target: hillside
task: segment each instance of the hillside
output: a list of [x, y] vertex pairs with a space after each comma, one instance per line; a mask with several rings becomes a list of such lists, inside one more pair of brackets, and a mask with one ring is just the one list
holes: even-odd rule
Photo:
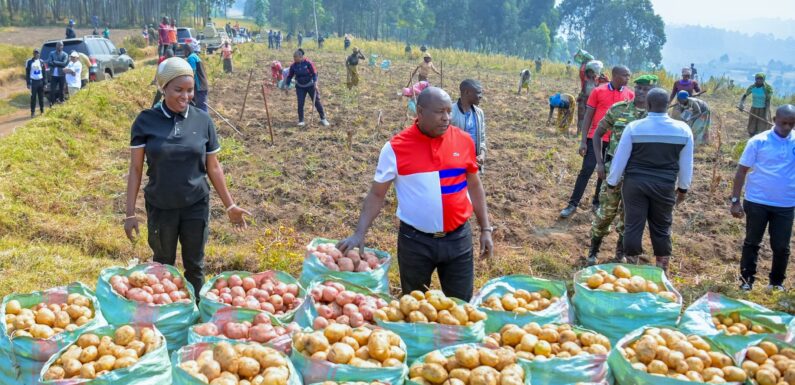
[[[355, 41], [368, 54], [376, 52], [393, 60], [390, 73], [361, 65], [362, 85], [355, 91], [346, 90], [341, 41], [330, 40], [322, 52], [309, 48], [308, 55], [318, 66], [323, 101], [333, 126], [321, 128], [316, 114], [307, 106], [308, 128], [296, 128], [295, 95], [270, 91], [269, 104], [275, 139], [271, 146], [259, 84], [271, 75], [266, 63], [274, 59], [290, 62], [291, 50], [267, 51], [263, 45], [244, 45], [235, 58], [236, 74], [221, 75], [219, 59], [210, 59], [213, 83], [208, 103], [231, 120], [243, 134], [239, 135], [216, 118], [222, 144], [221, 158], [236, 202], [254, 213], [250, 229], [241, 234], [233, 232], [218, 198], [213, 194], [211, 236], [207, 251], [208, 273], [234, 269], [256, 270], [283, 269], [296, 274], [300, 271], [304, 245], [313, 237], [342, 238], [351, 233], [370, 182], [381, 145], [405, 125], [405, 99], [396, 96], [416, 62], [402, 59], [402, 45]], [[136, 259], [147, 260], [150, 252], [144, 240], [132, 246], [125, 238], [121, 224], [128, 157], [129, 127], [137, 112], [151, 101], [154, 67], [139, 68], [111, 82], [96, 83], [65, 106], [52, 110], [0, 142], [0, 246], [0, 296], [12, 291], [23, 292], [79, 280], [93, 286], [100, 268]], [[534, 76], [532, 95], [515, 96], [516, 77], [522, 67], [532, 68], [531, 63], [512, 58], [445, 51], [433, 52], [438, 67], [444, 61], [444, 87], [456, 98], [458, 82], [467, 77], [479, 79], [485, 87], [484, 107], [489, 124], [489, 154], [484, 177], [497, 251], [493, 261], [478, 261], [476, 286], [497, 275], [521, 273], [570, 281], [587, 250], [591, 213], [583, 209], [566, 221], [557, 216], [568, 198], [582, 159], [576, 154], [577, 140], [545, 125], [548, 95], [560, 91], [575, 93], [579, 82], [559, 65], [546, 64], [542, 76]], [[727, 199], [741, 140], [745, 139], [745, 117], [733, 109], [735, 95], [706, 96], [716, 113], [714, 130], [720, 130], [722, 147], [703, 147], [698, 150], [694, 183], [687, 201], [675, 213], [672, 279], [689, 303], [709, 289], [737, 296], [737, 275], [744, 225], [728, 215]], [[368, 244], [395, 253], [396, 244], [395, 194], [391, 192], [385, 208], [368, 235]], [[750, 298], [792, 312], [787, 297], [771, 297], [759, 289]], [[254, 76], [243, 119], [237, 122], [250, 69], [254, 67]], [[764, 283], [771, 254], [766, 246], [762, 252], [760, 277]], [[616, 235], [609, 236], [601, 255], [604, 260], [612, 255]], [[139, 217], [144, 217], [143, 200], [139, 200]], [[392, 271], [393, 289], [397, 282], [396, 265]]]

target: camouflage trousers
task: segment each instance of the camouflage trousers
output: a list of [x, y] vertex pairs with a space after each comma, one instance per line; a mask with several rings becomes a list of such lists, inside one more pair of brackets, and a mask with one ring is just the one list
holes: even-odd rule
[[602, 183], [599, 195], [599, 207], [592, 222], [591, 233], [591, 238], [602, 238], [609, 234], [612, 222], [617, 218], [617, 223], [615, 228], [617, 233], [622, 237], [624, 232], [624, 220], [623, 205], [621, 191], [621, 182], [611, 192], [607, 188], [607, 183]]

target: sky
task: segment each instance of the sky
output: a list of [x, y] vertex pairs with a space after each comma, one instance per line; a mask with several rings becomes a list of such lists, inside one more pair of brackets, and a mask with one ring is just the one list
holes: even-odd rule
[[[750, 1], [728, 0], [651, 0], [656, 13], [660, 15], [666, 24], [686, 24], [708, 26], [738, 30], [745, 33], [768, 32], [779, 36], [783, 35], [790, 36], [795, 35], [795, 0], [756, 0]], [[781, 21], [768, 24], [764, 22], [748, 22], [749, 20], [762, 19], [777, 19]]]

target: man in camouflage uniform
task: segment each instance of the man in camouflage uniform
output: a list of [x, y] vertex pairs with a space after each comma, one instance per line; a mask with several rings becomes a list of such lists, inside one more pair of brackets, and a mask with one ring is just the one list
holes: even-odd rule
[[[630, 122], [646, 117], [646, 94], [656, 85], [658, 78], [653, 75], [643, 75], [635, 79], [635, 85], [634, 89], [635, 97], [632, 101], [619, 102], [612, 106], [598, 125], [594, 134], [594, 138], [599, 138], [607, 132], [611, 132], [608, 148], [604, 159], [597, 157], [596, 171], [599, 178], [604, 180], [609, 169], [610, 162], [615, 152], [624, 129]], [[620, 188], [608, 190], [606, 184], [602, 184], [599, 197], [600, 205], [593, 220], [590, 232], [591, 238], [591, 245], [587, 261], [588, 266], [596, 264], [599, 250], [603, 239], [609, 233], [612, 222], [617, 217], [616, 231], [619, 236], [616, 248], [615, 261], [620, 262], [624, 261], [623, 243], [624, 221], [623, 207]], [[602, 140], [594, 140], [593, 145], [597, 154], [602, 153]]]

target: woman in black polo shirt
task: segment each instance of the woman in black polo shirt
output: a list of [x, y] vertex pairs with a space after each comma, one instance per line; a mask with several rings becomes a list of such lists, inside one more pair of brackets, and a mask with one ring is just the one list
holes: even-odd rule
[[131, 157], [127, 188], [126, 215], [124, 229], [131, 242], [139, 236], [138, 221], [135, 215], [136, 201], [141, 181], [144, 160], [146, 157], [148, 182], [144, 189], [144, 196], [147, 215], [148, 242], [153, 252], [154, 261], [171, 265], [175, 264], [177, 243], [182, 246], [182, 257], [186, 278], [193, 286], [197, 296], [204, 279], [203, 265], [204, 249], [208, 234], [209, 208], [209, 178], [224, 204], [231, 222], [238, 228], [244, 228], [246, 224], [243, 215], [249, 213], [235, 204], [226, 186], [224, 173], [217, 157], [220, 147], [213, 122], [207, 113], [190, 104], [194, 91], [194, 80], [192, 67], [184, 59], [175, 57], [164, 61], [159, 65], [156, 80], [165, 98], [153, 108], [140, 112], [131, 129]]

